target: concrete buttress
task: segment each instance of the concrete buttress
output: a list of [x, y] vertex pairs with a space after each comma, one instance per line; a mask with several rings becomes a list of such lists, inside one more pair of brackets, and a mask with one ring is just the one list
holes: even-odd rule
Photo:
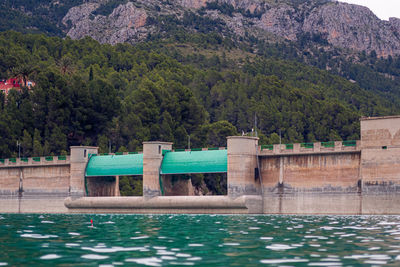
[[259, 181], [256, 177], [257, 159], [258, 137], [240, 136], [231, 136], [227, 138], [228, 170], [227, 175], [228, 195], [232, 196], [251, 195], [259, 195], [261, 191]]
[[69, 190], [71, 196], [85, 196], [85, 171], [87, 163], [89, 159], [89, 154], [98, 154], [98, 147], [82, 146], [70, 146], [71, 153], [70, 162], [70, 186]]
[[163, 157], [163, 150], [172, 150], [172, 142], [161, 142], [155, 141], [153, 142], [143, 142], [143, 196], [148, 197], [161, 196], [160, 179], [160, 169]]

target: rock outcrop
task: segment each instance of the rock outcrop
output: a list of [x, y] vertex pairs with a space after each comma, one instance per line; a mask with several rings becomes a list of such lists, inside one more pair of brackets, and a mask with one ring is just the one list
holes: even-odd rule
[[[221, 19], [224, 23], [225, 30], [238, 36], [244, 36], [247, 32], [261, 38], [265, 34], [273, 34], [277, 37], [295, 41], [303, 34], [317, 35], [332, 45], [340, 47], [370, 52], [374, 50], [380, 56], [400, 54], [400, 19], [392, 18], [388, 21], [380, 20], [366, 7], [327, 0], [312, 0], [296, 4], [290, 1], [238, 0], [137, 0], [133, 3], [129, 1], [116, 7], [109, 16], [94, 15], [96, 9], [107, 1], [99, 2], [94, 0], [76, 7], [71, 8], [62, 21], [68, 29], [67, 35], [74, 39], [90, 36], [100, 42], [114, 44], [122, 42], [134, 42], [142, 40], [150, 33], [155, 33], [158, 29], [146, 23], [148, 17], [156, 18], [161, 15], [173, 15], [178, 19], [182, 19], [182, 14], [186, 11], [197, 12], [199, 16], [203, 16], [213, 19]], [[226, 13], [222, 10], [228, 6], [233, 12]], [[207, 3], [213, 3], [218, 2], [213, 8], [208, 7]], [[196, 31], [196, 26], [186, 30]]]
[[147, 32], [143, 27], [146, 25], [147, 14], [145, 10], [138, 8], [136, 8], [132, 2], [129, 2], [124, 5], [120, 5], [108, 16], [99, 15], [95, 16], [92, 12], [98, 8], [100, 4], [94, 3], [87, 3], [77, 7], [72, 8], [63, 19], [64, 25], [72, 25], [67, 34], [69, 36], [73, 39], [78, 39], [89, 36], [102, 43], [108, 43], [113, 44], [126, 42], [134, 40], [139, 40], [146, 36]]
[[278, 7], [274, 7], [268, 10], [262, 15], [261, 19], [257, 22], [256, 26], [268, 32], [270, 32], [290, 40], [297, 40], [297, 35], [301, 29], [301, 24], [296, 20], [294, 18], [296, 15], [294, 8], [284, 4]]
[[193, 9], [197, 9], [206, 6], [207, 0], [180, 0], [178, 3], [183, 7]]
[[386, 57], [388, 55], [400, 52], [400, 40], [396, 34], [400, 29], [399, 25], [396, 26], [396, 22], [393, 23], [392, 28], [390, 23], [378, 19], [368, 8], [360, 6], [340, 3], [334, 4], [327, 4], [318, 9], [314, 10], [305, 18], [302, 29], [303, 32], [317, 33], [327, 37], [328, 42], [336, 46], [360, 50], [370, 51], [375, 50], [378, 56]]

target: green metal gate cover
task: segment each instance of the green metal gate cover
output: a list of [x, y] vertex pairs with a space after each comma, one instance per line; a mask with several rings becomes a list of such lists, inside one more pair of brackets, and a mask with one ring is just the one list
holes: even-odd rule
[[174, 152], [167, 152], [164, 157], [161, 168], [161, 174], [174, 174], [197, 173], [216, 173], [227, 172], [227, 150], [209, 150], [205, 151], [196, 151]]
[[143, 154], [130, 154], [128, 155], [118, 155], [96, 156], [92, 156], [89, 161], [86, 170], [86, 176], [107, 176], [130, 175], [143, 175]]

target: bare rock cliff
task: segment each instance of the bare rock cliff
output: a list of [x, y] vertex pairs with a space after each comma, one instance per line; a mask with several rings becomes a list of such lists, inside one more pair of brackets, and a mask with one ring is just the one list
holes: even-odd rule
[[178, 3], [183, 7], [193, 9], [198, 9], [202, 7], [206, 6], [207, 0], [179, 0]]
[[[383, 21], [376, 17], [368, 8], [329, 0], [312, 0], [301, 2], [282, 0], [275, 1], [257, 0], [138, 0], [119, 5], [108, 16], [98, 15], [94, 11], [101, 5], [108, 2], [108, 0], [89, 0], [85, 4], [71, 8], [62, 21], [65, 26], [69, 29], [67, 35], [74, 39], [90, 36], [100, 42], [114, 44], [122, 42], [134, 42], [142, 40], [150, 33], [154, 33], [158, 29], [146, 24], [149, 16], [154, 18], [161, 15], [172, 15], [181, 20], [184, 11], [199, 12], [198, 15], [214, 19], [218, 18], [224, 21], [226, 30], [238, 36], [243, 36], [247, 33], [253, 34], [260, 38], [265, 34], [272, 34], [280, 38], [296, 41], [303, 34], [318, 35], [332, 45], [340, 47], [370, 52], [374, 50], [378, 56], [384, 56], [400, 54], [400, 19], [392, 18], [388, 21]], [[228, 14], [217, 8], [209, 8], [207, 3], [215, 3], [222, 6], [230, 6], [234, 11]], [[196, 31], [196, 27], [187, 30]]]
[[314, 10], [305, 18], [302, 29], [303, 32], [317, 33], [321, 34], [327, 38], [328, 42], [336, 46], [349, 48], [357, 50], [361, 50], [370, 51], [375, 50], [379, 56], [385, 56], [400, 52], [400, 39], [396, 34], [400, 29], [399, 25], [396, 26], [396, 21], [392, 24], [378, 19], [368, 8], [360, 6], [341, 3], [325, 5], [318, 9]]
[[261, 18], [256, 24], [259, 28], [290, 40], [297, 40], [297, 35], [301, 29], [301, 24], [295, 19], [296, 15], [294, 8], [284, 4], [283, 5], [276, 7], [271, 8], [264, 13]]
[[73, 39], [79, 39], [85, 36], [89, 36], [102, 43], [108, 43], [113, 44], [126, 42], [134, 40], [139, 40], [147, 35], [147, 33], [144, 27], [146, 23], [147, 14], [144, 10], [135, 7], [131, 1], [126, 4], [117, 6], [109, 16], [98, 15], [94, 16], [92, 12], [98, 8], [99, 4], [95, 3], [87, 3], [77, 7], [72, 8], [63, 19], [63, 23], [66, 25], [72, 25], [67, 34], [69, 36]]

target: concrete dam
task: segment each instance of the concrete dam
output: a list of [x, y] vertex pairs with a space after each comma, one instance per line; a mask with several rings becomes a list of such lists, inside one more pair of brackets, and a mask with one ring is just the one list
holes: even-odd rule
[[[292, 144], [258, 145], [258, 137], [236, 136], [227, 137], [227, 148], [197, 149], [180, 151], [172, 149], [172, 142], [143, 142], [143, 153], [122, 153], [110, 155], [98, 155], [97, 147], [76, 146], [71, 148], [70, 156], [6, 159], [0, 161], [0, 198], [16, 198], [23, 199], [40, 195], [43, 203], [52, 201], [54, 195], [65, 200], [65, 208], [58, 212], [87, 213], [245, 213], [310, 214], [400, 214], [400, 116], [361, 118], [361, 140]], [[171, 180], [174, 174], [227, 173], [227, 196], [194, 196], [190, 179]], [[119, 197], [119, 176], [137, 175], [143, 178], [143, 197]]]

